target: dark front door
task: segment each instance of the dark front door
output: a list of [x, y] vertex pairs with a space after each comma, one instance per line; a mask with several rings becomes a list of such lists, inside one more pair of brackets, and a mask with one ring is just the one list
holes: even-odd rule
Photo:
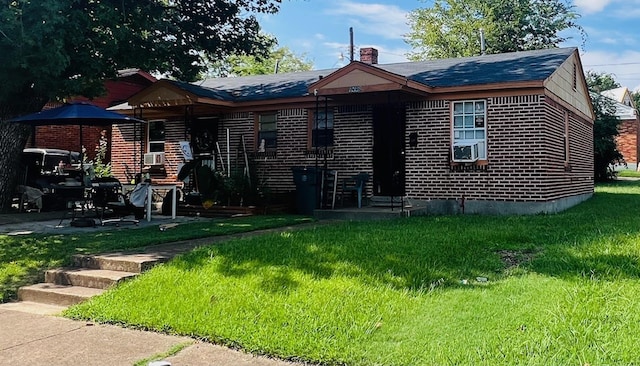
[[377, 196], [404, 196], [405, 192], [405, 129], [406, 125], [405, 114], [405, 107], [401, 104], [385, 104], [373, 106], [373, 128], [374, 136], [373, 159], [373, 194]]

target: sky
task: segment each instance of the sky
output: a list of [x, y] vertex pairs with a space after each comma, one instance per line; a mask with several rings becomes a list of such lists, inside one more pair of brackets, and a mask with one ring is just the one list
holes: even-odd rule
[[[385, 64], [407, 61], [406, 54], [411, 51], [403, 36], [410, 31], [406, 15], [413, 10], [433, 5], [433, 0], [282, 0], [279, 13], [270, 15], [258, 15], [263, 32], [277, 36], [279, 46], [288, 48], [295, 54], [313, 63], [315, 70], [338, 68], [349, 63], [349, 28], [353, 27], [355, 52], [355, 60], [359, 59], [358, 48], [373, 47], [379, 50], [379, 64]], [[587, 37], [585, 43], [577, 32], [566, 32], [561, 35], [572, 38], [563, 43], [561, 47], [575, 47], [579, 49], [584, 70], [611, 74], [617, 82], [631, 90], [640, 90], [640, 0], [571, 0], [575, 12], [581, 16], [575, 21], [585, 29]]]

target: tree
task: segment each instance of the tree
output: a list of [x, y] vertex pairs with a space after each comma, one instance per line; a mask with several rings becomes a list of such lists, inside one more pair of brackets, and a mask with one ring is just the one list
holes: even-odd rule
[[594, 179], [597, 181], [604, 181], [609, 180], [615, 177], [615, 171], [611, 168], [612, 164], [624, 164], [624, 160], [622, 155], [617, 148], [616, 137], [619, 133], [618, 128], [621, 120], [616, 116], [614, 101], [597, 93], [592, 93], [592, 102], [596, 119], [594, 123]]
[[592, 71], [588, 71], [585, 76], [586, 80], [589, 90], [598, 94], [604, 91], [613, 89], [621, 87], [621, 86], [614, 78], [612, 74], [604, 73], [599, 73]]
[[409, 14], [409, 22], [411, 30], [404, 40], [415, 50], [408, 57], [415, 61], [427, 59], [472, 56], [481, 54], [481, 41], [480, 32], [483, 32], [486, 43], [485, 53], [491, 54], [518, 51], [558, 47], [566, 38], [560, 35], [562, 31], [570, 29], [579, 30], [584, 41], [585, 35], [584, 30], [575, 21], [578, 17], [572, 6], [560, 0], [435, 0], [432, 7], [416, 9]]
[[611, 179], [615, 177], [615, 173], [611, 168], [612, 164], [623, 164], [624, 160], [622, 155], [617, 148], [616, 139], [619, 133], [620, 120], [616, 115], [615, 101], [600, 94], [603, 91], [621, 87], [611, 74], [588, 71], [586, 77], [587, 85], [590, 91], [593, 106], [596, 119], [594, 123], [594, 176], [597, 181], [603, 181]]
[[223, 59], [232, 54], [266, 54], [273, 41], [260, 33], [260, 28], [254, 13], [260, 12], [271, 13], [277, 12], [281, 0], [154, 0], [134, 1], [112, 0], [0, 0], [0, 210], [8, 209], [17, 179], [16, 174], [19, 154], [28, 137], [29, 128], [7, 124], [6, 120], [16, 116], [37, 111], [49, 100], [61, 100], [73, 95], [92, 97], [101, 94], [104, 80], [115, 77], [119, 69], [134, 67], [192, 82], [206, 67], [205, 59]]
[[640, 90], [639, 90], [631, 93], [631, 96], [634, 102], [634, 104], [639, 115], [640, 115]]
[[232, 55], [228, 57], [223, 61], [215, 62], [211, 62], [209, 69], [201, 78], [237, 76], [260, 75], [279, 73], [305, 71], [313, 70], [313, 63], [305, 58], [305, 54], [297, 55], [291, 51], [288, 47], [278, 47], [274, 38], [274, 42], [266, 55]]

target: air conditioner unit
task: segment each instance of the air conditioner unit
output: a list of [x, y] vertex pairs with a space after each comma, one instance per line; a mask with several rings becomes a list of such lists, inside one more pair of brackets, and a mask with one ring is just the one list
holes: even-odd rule
[[154, 152], [150, 153], [145, 153], [144, 156], [144, 165], [163, 165], [165, 161], [165, 153], [163, 152]]
[[469, 141], [459, 141], [454, 143], [453, 148], [453, 162], [474, 162], [478, 160], [478, 143]]

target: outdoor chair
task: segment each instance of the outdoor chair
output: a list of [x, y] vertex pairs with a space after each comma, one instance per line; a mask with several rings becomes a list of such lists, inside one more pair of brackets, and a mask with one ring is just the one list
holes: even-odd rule
[[[100, 219], [101, 225], [110, 224], [131, 223], [137, 225], [144, 214], [144, 208], [134, 206], [123, 192], [122, 186], [118, 179], [106, 177], [108, 178], [97, 178], [92, 181], [93, 195], [93, 203], [95, 207], [100, 209]], [[133, 214], [135, 218], [133, 219], [125, 217]]]
[[357, 195], [357, 202], [358, 208], [362, 208], [362, 198], [365, 192], [366, 184], [370, 177], [368, 173], [360, 173], [347, 178], [342, 181], [342, 194], [341, 198], [342, 206], [344, 206], [345, 196], [352, 195]]

